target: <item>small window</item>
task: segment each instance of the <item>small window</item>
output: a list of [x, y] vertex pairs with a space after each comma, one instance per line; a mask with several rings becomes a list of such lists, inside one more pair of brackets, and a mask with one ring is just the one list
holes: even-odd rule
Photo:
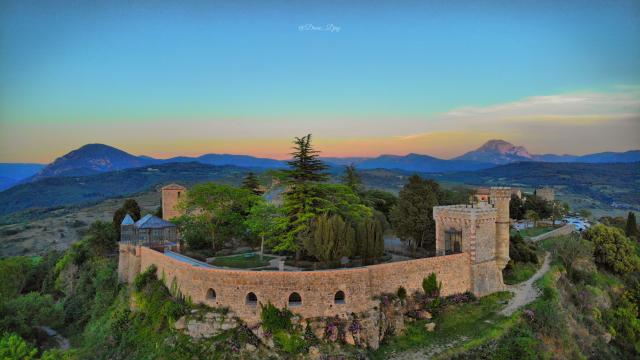
[[252, 306], [256, 306], [257, 304], [257, 296], [252, 292], [251, 292], [246, 295], [246, 305]]
[[293, 292], [289, 297], [288, 301], [288, 305], [291, 307], [301, 306], [302, 304], [302, 300], [300, 294], [296, 292]]
[[451, 230], [445, 231], [445, 254], [461, 253], [462, 231], [458, 231], [454, 229], [449, 229]]
[[179, 190], [177, 193], [177, 197], [180, 198], [181, 194], [181, 193]]
[[214, 290], [210, 288], [210, 290], [209, 288], [206, 295], [206, 299], [209, 301], [215, 301], [216, 299], [216, 294], [215, 290]]
[[335, 294], [334, 299], [334, 303], [337, 304], [345, 304], [345, 295], [343, 291], [339, 291]]

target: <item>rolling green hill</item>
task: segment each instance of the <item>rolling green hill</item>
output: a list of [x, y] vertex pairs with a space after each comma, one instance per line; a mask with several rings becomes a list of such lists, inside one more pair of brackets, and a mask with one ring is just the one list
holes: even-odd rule
[[505, 185], [526, 187], [553, 186], [571, 193], [586, 196], [598, 201], [608, 204], [625, 204], [633, 207], [640, 208], [640, 163], [608, 163], [600, 164], [578, 163], [558, 163], [520, 162], [472, 172], [464, 172], [436, 175], [435, 179], [440, 180], [458, 182], [474, 185]]
[[[19, 215], [24, 212], [37, 213], [43, 209], [94, 203], [110, 198], [128, 196], [153, 189], [167, 183], [178, 182], [188, 186], [198, 182], [209, 181], [238, 184], [250, 169], [236, 166], [212, 166], [193, 162], [189, 163], [172, 163], [115, 171], [88, 176], [48, 178], [14, 187], [0, 193], [0, 222], [13, 222], [35, 217]], [[442, 174], [423, 174], [423, 176], [445, 183], [459, 183], [473, 185], [506, 185], [526, 187], [553, 186], [567, 193], [586, 197], [617, 208], [640, 208], [640, 163], [615, 164], [545, 163], [535, 162], [521, 162], [483, 170]], [[366, 186], [397, 192], [404, 184], [411, 172], [382, 169], [361, 170], [362, 180]], [[330, 172], [335, 182], [341, 177], [342, 168], [333, 167]], [[265, 170], [252, 169], [257, 172]]]

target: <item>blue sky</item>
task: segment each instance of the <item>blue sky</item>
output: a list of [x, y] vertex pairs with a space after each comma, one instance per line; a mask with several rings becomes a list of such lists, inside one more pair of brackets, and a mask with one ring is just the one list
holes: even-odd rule
[[[370, 155], [382, 152], [400, 153], [411, 151], [450, 157], [493, 137], [502, 137], [542, 152], [582, 152], [639, 148], [640, 136], [628, 133], [638, 129], [640, 70], [640, 3], [636, 1], [546, 1], [414, 2], [248, 1], [226, 2], [168, 2], [120, 1], [109, 2], [3, 1], [0, 10], [0, 161], [47, 161], [87, 142], [105, 142], [132, 152], [163, 156], [227, 151], [269, 156], [286, 155], [289, 138], [312, 132], [330, 155]], [[582, 107], [565, 112], [582, 137], [594, 137], [592, 147], [560, 138], [546, 142], [539, 136], [527, 137], [527, 128], [496, 124], [486, 117], [456, 122], [446, 115], [459, 109], [491, 107], [519, 103], [540, 96], [571, 96], [577, 94], [611, 97], [612, 101], [585, 113]], [[397, 139], [424, 133], [433, 134], [429, 141], [399, 144]], [[300, 31], [299, 26], [307, 24], [322, 28], [331, 23], [340, 31]], [[599, 123], [575, 121], [575, 116], [596, 116], [608, 119]], [[147, 133], [143, 139], [121, 134], [126, 127]], [[619, 130], [606, 132], [608, 142], [601, 141], [603, 124]], [[615, 105], [621, 96], [628, 101], [621, 112]], [[479, 127], [469, 132], [469, 124]]]

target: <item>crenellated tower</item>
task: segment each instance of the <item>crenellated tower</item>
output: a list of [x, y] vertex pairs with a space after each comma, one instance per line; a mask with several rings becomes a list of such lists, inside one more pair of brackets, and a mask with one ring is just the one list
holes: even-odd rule
[[493, 204], [496, 210], [496, 225], [495, 245], [496, 263], [502, 271], [509, 261], [509, 233], [510, 223], [509, 204], [511, 197], [511, 187], [491, 187], [490, 192], [490, 203]]

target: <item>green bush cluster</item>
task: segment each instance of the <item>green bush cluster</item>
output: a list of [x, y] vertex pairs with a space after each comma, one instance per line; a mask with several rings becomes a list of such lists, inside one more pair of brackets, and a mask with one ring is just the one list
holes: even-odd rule
[[427, 296], [433, 298], [437, 298], [440, 296], [440, 292], [442, 288], [442, 282], [438, 282], [437, 278], [435, 273], [430, 273], [427, 277], [423, 279], [422, 286], [424, 291]]
[[535, 244], [525, 241], [519, 233], [517, 233], [510, 237], [509, 256], [511, 260], [515, 262], [526, 263], [532, 263], [537, 264], [539, 261], [537, 254], [537, 248]]
[[270, 302], [265, 305], [261, 305], [261, 325], [263, 329], [272, 333], [282, 330], [286, 331], [290, 331], [292, 328], [291, 317], [292, 319], [293, 314], [290, 310], [286, 309], [280, 309], [274, 305]]

